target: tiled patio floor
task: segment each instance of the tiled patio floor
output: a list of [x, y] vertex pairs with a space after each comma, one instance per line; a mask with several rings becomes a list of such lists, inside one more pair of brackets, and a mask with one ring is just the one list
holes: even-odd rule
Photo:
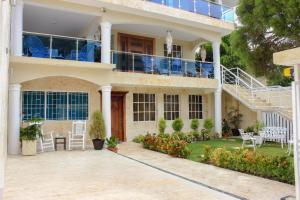
[[[141, 145], [130, 142], [121, 144], [119, 153], [147, 164], [187, 178], [201, 183], [208, 186], [243, 197], [247, 199], [268, 200], [278, 200], [283, 197], [290, 196], [295, 196], [295, 187], [291, 185], [282, 183], [275, 181], [241, 173], [217, 167], [183, 159], [173, 158], [167, 155], [147, 150], [142, 148]], [[293, 197], [288, 199], [294, 199]]]
[[[17, 156], [8, 158], [6, 174], [6, 184], [4, 192], [4, 200], [57, 200], [63, 199], [72, 200], [92, 200], [96, 199], [115, 200], [164, 200], [185, 199], [192, 200], [201, 199], [205, 200], [224, 199], [236, 199], [229, 195], [213, 190], [161, 171], [132, 160], [105, 150], [97, 151], [62, 151], [45, 153], [29, 157]], [[127, 147], [122, 145], [122, 150]]]

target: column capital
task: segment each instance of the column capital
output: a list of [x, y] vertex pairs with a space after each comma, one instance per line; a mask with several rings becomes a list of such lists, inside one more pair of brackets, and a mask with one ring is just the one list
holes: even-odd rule
[[21, 84], [17, 84], [19, 83], [15, 84], [10, 84], [9, 87], [9, 91], [20, 91], [21, 89]]
[[110, 85], [105, 85], [107, 86], [102, 86], [101, 88], [102, 92], [111, 92], [112, 88], [112, 86]]
[[104, 22], [100, 22], [101, 28], [111, 28], [112, 24], [111, 23], [107, 21], [102, 21]]

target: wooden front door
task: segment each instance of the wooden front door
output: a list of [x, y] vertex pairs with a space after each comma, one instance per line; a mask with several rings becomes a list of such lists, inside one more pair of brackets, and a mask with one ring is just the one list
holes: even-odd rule
[[124, 112], [125, 105], [124, 107], [125, 95], [127, 93], [112, 93], [111, 100], [111, 126], [112, 136], [114, 136], [118, 138], [119, 140], [124, 141], [125, 141], [125, 110]]
[[148, 54], [153, 55], [154, 47], [154, 39], [145, 37], [132, 35], [126, 34], [120, 34], [119, 37], [119, 49], [124, 52], [138, 53], [141, 54]]

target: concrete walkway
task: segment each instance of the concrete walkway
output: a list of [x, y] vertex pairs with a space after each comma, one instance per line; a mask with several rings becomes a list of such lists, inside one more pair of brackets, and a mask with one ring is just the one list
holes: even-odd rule
[[290, 196], [295, 196], [295, 187], [291, 185], [282, 183], [275, 181], [241, 173], [217, 167], [183, 159], [173, 158], [167, 155], [144, 149], [143, 149], [141, 145], [130, 142], [121, 144], [119, 153], [123, 155], [147, 164], [187, 178], [198, 182], [221, 191], [228, 192], [247, 199], [253, 199], [274, 200], [278, 200], [283, 197]]
[[[196, 200], [200, 199], [207, 200], [226, 200], [237, 199], [232, 196], [208, 188], [148, 166], [120, 155], [104, 150], [102, 151], [62, 151], [40, 154], [36, 156], [27, 157], [21, 156], [9, 157], [5, 176], [6, 182], [4, 193], [4, 200], [59, 200], [63, 199], [68, 200], [155, 200], [169, 200], [180, 199]], [[141, 158], [144, 156], [149, 156], [149, 160], [154, 164], [162, 160], [161, 166], [167, 166], [173, 162], [180, 168], [186, 165], [186, 161], [179, 159], [173, 159], [163, 155], [148, 151], [144, 151], [136, 145], [130, 144], [125, 144], [121, 146], [121, 153]], [[190, 171], [195, 174], [197, 169]], [[191, 163], [190, 168], [195, 163], [187, 162]], [[133, 153], [135, 150], [140, 152]]]

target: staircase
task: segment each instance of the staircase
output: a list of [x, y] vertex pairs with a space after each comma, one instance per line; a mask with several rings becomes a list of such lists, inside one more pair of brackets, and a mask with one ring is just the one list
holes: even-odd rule
[[269, 112], [275, 112], [281, 115], [289, 120], [292, 120], [292, 93], [290, 87], [286, 87], [276, 86], [270, 87], [266, 86], [250, 75], [246, 72], [238, 68], [228, 69], [226, 67], [222, 66], [221, 74], [222, 78], [222, 89], [231, 95], [252, 110], [256, 111]]

